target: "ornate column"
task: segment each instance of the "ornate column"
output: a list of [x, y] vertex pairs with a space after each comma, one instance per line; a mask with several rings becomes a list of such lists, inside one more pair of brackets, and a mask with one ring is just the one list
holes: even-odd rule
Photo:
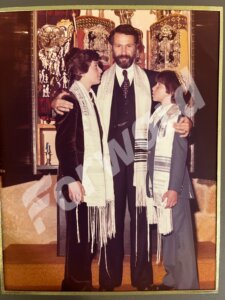
[[38, 29], [37, 38], [38, 50], [38, 84], [38, 114], [41, 120], [45, 121], [49, 123], [52, 118], [52, 113], [50, 105], [50, 98], [52, 95], [52, 91], [58, 88], [67, 88], [67, 79], [65, 70], [64, 55], [69, 51], [74, 30], [73, 23], [68, 19], [62, 19], [54, 25], [47, 23]]

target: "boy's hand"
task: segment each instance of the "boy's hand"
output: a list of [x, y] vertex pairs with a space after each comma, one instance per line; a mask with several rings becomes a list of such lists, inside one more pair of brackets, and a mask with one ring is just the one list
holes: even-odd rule
[[69, 197], [72, 201], [78, 205], [82, 202], [84, 201], [84, 199], [85, 191], [83, 186], [80, 181], [75, 181], [68, 184]]
[[163, 195], [162, 200], [162, 201], [166, 201], [166, 205], [163, 207], [168, 208], [173, 208], [177, 203], [177, 192], [173, 190], [169, 190]]

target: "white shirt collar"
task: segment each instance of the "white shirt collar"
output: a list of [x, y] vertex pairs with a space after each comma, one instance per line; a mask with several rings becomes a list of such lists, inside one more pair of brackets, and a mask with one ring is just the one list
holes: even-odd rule
[[85, 99], [92, 102], [92, 100], [90, 96], [91, 93], [94, 100], [95, 102], [96, 100], [96, 95], [92, 88], [88, 91], [87, 90], [81, 81], [80, 80], [78, 81], [74, 81], [74, 82], [69, 90], [71, 91], [72, 88], [74, 83], [76, 82], [77, 86], [78, 85], [82, 92], [84, 97], [85, 97]]
[[[124, 77], [122, 73], [124, 69], [123, 69], [116, 64], [116, 75], [120, 86], [121, 86], [124, 79]], [[134, 76], [134, 69], [133, 64], [128, 68], [126, 69], [128, 74], [128, 78], [130, 82], [130, 84], [132, 83]]]

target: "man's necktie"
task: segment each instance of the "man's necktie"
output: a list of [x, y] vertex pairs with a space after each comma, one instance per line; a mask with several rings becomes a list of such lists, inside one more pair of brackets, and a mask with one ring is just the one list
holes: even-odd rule
[[124, 80], [121, 86], [123, 93], [124, 98], [126, 99], [128, 94], [128, 89], [129, 91], [130, 84], [127, 74], [127, 70], [123, 70], [123, 73], [122, 71], [124, 78]]

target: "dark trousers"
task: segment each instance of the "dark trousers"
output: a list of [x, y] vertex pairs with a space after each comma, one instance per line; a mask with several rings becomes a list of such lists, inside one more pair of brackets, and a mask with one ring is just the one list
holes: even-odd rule
[[78, 243], [77, 234], [76, 213], [75, 209], [70, 210], [66, 212], [66, 222], [67, 226], [66, 231], [66, 253], [65, 270], [64, 279], [62, 283], [62, 291], [76, 291], [89, 290], [92, 286], [91, 263], [92, 258], [90, 242], [89, 244], [88, 239], [88, 228], [87, 207], [85, 203], [81, 203], [78, 207], [79, 233], [80, 235], [80, 243]]
[[[115, 238], [109, 239], [106, 248], [101, 248], [101, 253], [99, 277], [99, 282], [101, 287], [107, 289], [113, 289], [113, 288], [121, 285], [123, 272], [124, 244], [124, 225], [126, 206], [126, 202], [128, 202], [128, 208], [130, 216], [130, 235], [131, 251], [130, 256], [131, 278], [131, 282], [132, 286], [142, 289], [150, 285], [153, 277], [152, 272], [151, 257], [148, 253], [147, 244], [147, 229], [146, 212], [145, 208], [135, 208], [135, 187], [133, 187], [133, 163], [127, 166], [120, 160], [120, 172], [114, 176], [115, 206], [116, 230], [116, 234]], [[135, 252], [136, 244], [136, 236], [137, 238], [137, 256]], [[137, 236], [136, 233], [136, 227], [137, 229]], [[137, 221], [136, 218], [136, 213], [137, 215]]]

